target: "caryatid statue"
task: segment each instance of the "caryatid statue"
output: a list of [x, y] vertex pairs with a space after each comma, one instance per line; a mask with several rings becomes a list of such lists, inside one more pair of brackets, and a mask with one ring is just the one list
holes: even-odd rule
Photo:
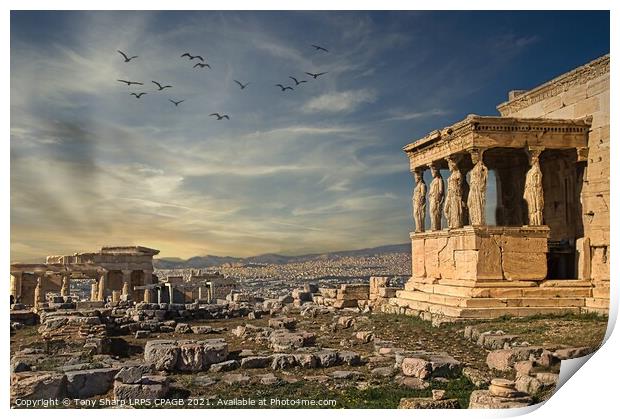
[[441, 221], [442, 215], [441, 211], [445, 196], [444, 183], [439, 168], [435, 165], [431, 165], [431, 172], [433, 179], [430, 185], [429, 196], [429, 201], [431, 224], [431, 230], [441, 230]]
[[527, 204], [528, 209], [529, 225], [534, 226], [539, 226], [543, 225], [543, 220], [544, 198], [542, 180], [542, 173], [539, 162], [539, 157], [541, 150], [532, 150], [530, 159], [531, 166], [526, 175], [526, 177], [523, 197]]
[[467, 202], [470, 225], [486, 225], [485, 214], [487, 181], [488, 170], [484, 164], [481, 150], [474, 149], [470, 153], [474, 166], [470, 173], [469, 192]]
[[423, 169], [416, 169], [414, 173], [416, 184], [413, 193], [412, 201], [413, 207], [413, 217], [415, 224], [415, 232], [425, 232], [426, 199], [427, 188], [423, 178]]
[[463, 181], [462, 174], [458, 166], [458, 161], [456, 156], [449, 156], [447, 159], [449, 169], [451, 173], [447, 181], [447, 191], [445, 199], [444, 214], [447, 220], [448, 228], [452, 229], [463, 227], [463, 210], [462, 185]]

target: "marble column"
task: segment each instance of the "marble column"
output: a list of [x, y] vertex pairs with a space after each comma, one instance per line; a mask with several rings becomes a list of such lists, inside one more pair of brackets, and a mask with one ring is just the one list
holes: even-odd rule
[[152, 297], [152, 290], [148, 288], [145, 288], [144, 291], [143, 302], [147, 303], [151, 303]]
[[11, 274], [10, 285], [10, 290], [11, 294], [14, 298], [14, 303], [18, 302], [21, 296], [22, 280], [22, 272], [14, 272]]
[[64, 297], [68, 297], [70, 293], [70, 275], [69, 273], [65, 273], [62, 277], [62, 282], [60, 295]]
[[415, 225], [415, 232], [425, 232], [426, 200], [426, 196], [427, 188], [423, 178], [424, 168], [416, 168], [414, 173], [416, 184], [413, 193], [412, 199], [413, 217]]
[[36, 310], [42, 302], [43, 304], [45, 300], [45, 298], [43, 288], [43, 284], [45, 277], [45, 273], [37, 273], [37, 281], [36, 286], [34, 292], [34, 300], [33, 305], [35, 309]]
[[95, 282], [91, 284], [91, 291], [90, 300], [93, 301], [97, 301], [98, 299], [98, 284], [99, 283]]
[[106, 294], [108, 287], [108, 272], [104, 272], [99, 275], [101, 276], [100, 277], [98, 287], [98, 301], [105, 301]]
[[124, 270], [126, 269], [122, 270], [123, 280], [122, 291], [122, 295], [132, 295], [131, 291], [132, 281], [132, 274], [133, 270]]
[[486, 195], [488, 170], [483, 161], [483, 150], [479, 149], [473, 149], [469, 152], [474, 166], [470, 172], [469, 191], [467, 201], [470, 225], [475, 226], [479, 226], [486, 225]]

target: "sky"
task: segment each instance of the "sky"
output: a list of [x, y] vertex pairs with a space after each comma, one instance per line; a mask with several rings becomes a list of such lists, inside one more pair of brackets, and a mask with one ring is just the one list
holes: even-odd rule
[[[11, 180], [11, 261], [41, 261], [46, 255], [93, 251], [104, 245], [141, 245], [161, 250], [160, 257], [189, 257], [204, 254], [246, 256], [268, 253], [297, 254], [361, 248], [407, 242], [412, 227], [411, 206], [412, 179], [403, 146], [433, 130], [455, 123], [469, 114], [497, 115], [496, 105], [506, 100], [508, 90], [531, 88], [609, 52], [609, 12], [186, 12], [12, 11], [11, 16]], [[203, 56], [212, 69], [192, 68], [197, 61], [180, 57], [184, 52]], [[126, 64], [117, 50], [139, 57]], [[144, 86], [127, 86], [116, 79], [144, 82]], [[153, 80], [174, 86], [158, 92]], [[216, 120], [210, 113], [229, 114], [230, 120]], [[328, 73], [312, 80], [305, 72]], [[275, 83], [296, 88], [282, 93]], [[308, 81], [297, 87], [289, 76]], [[329, 52], [315, 50], [310, 44], [324, 46]], [[147, 92], [138, 100], [129, 92]], [[250, 84], [241, 91], [235, 80]], [[174, 107], [169, 99], [185, 101]]]

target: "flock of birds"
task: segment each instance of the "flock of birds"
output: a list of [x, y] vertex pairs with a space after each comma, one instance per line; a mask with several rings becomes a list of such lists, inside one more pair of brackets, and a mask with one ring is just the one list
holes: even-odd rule
[[[181, 55], [181, 59], [187, 57], [188, 61], [199, 60], [192, 68], [205, 69], [203, 68], [213, 69], [204, 59], [201, 55], [193, 55], [188, 52]], [[288, 77], [295, 83], [295, 87], [286, 85], [279, 83], [274, 85], [280, 88], [281, 92], [292, 91], [297, 87], [309, 81], [302, 80], [292, 76]], [[116, 50], [123, 58], [126, 64], [139, 57], [137, 55], [133, 56], [129, 56], [124, 51]], [[132, 81], [128, 80], [118, 79], [117, 82], [125, 83], [129, 88], [133, 85], [140, 86], [144, 86], [143, 82]], [[150, 82], [157, 86], [157, 91], [162, 91], [169, 88], [173, 88], [173, 85], [165, 85], [157, 81], [153, 80]], [[209, 114], [219, 121], [225, 119], [230, 120], [229, 115], [216, 112]], [[328, 73], [326, 72], [314, 73], [310, 72], [305, 72], [305, 74], [315, 79]], [[329, 53], [328, 49], [318, 45], [310, 44], [316, 51], [320, 51], [324, 53]], [[251, 83], [249, 82], [244, 83], [235, 79], [234, 81], [242, 91]], [[147, 94], [147, 92], [129, 92], [130, 95], [138, 99]], [[167, 99], [176, 107], [186, 100], [179, 100]]]

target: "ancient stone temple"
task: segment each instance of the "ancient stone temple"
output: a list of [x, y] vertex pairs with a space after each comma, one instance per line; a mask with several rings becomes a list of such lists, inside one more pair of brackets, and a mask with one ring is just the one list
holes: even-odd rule
[[[501, 116], [484, 116], [472, 115], [448, 127], [434, 131], [404, 147], [416, 185], [413, 193], [412, 278], [390, 303], [406, 313], [431, 318], [490, 318], [505, 315], [523, 316], [537, 314], [591, 311], [607, 314], [609, 298], [609, 56], [604, 56], [531, 90], [510, 92], [508, 101], [497, 106]], [[424, 183], [425, 173], [432, 181], [428, 189]]]
[[118, 247], [108, 246], [102, 248], [100, 252], [92, 253], [78, 253], [68, 256], [47, 256], [45, 264], [25, 264], [17, 263], [11, 264], [11, 279], [10, 292], [12, 297], [17, 301], [28, 306], [35, 305], [36, 295], [41, 303], [46, 292], [54, 291], [64, 295], [68, 294], [72, 277], [95, 279], [90, 299], [102, 302], [117, 295], [123, 295], [135, 301], [142, 301], [145, 297], [145, 291], [135, 288], [151, 284], [158, 280], [153, 275], [153, 256], [159, 254], [158, 250], [140, 246], [126, 246]]

